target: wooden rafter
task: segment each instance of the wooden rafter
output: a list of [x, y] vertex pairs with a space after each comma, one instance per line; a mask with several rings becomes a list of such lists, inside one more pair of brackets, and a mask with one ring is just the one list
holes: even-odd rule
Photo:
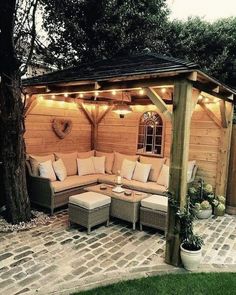
[[150, 99], [153, 103], [153, 104], [157, 106], [161, 113], [169, 119], [171, 120], [172, 119], [172, 115], [170, 111], [168, 110], [167, 106], [163, 100], [161, 98], [152, 88], [148, 87], [146, 88], [144, 88], [144, 90], [146, 94]]
[[202, 102], [199, 102], [199, 104], [202, 108], [207, 114], [215, 123], [217, 126], [222, 127], [222, 123], [220, 119], [207, 107], [207, 105]]
[[31, 96], [27, 103], [24, 111], [24, 115], [25, 117], [35, 108], [38, 103], [38, 102], [37, 98], [32, 96], [32, 98]]
[[79, 102], [77, 102], [77, 104], [79, 107], [83, 112], [91, 124], [94, 125], [95, 123], [93, 119], [93, 118], [88, 110], [84, 107], [83, 103]]
[[99, 124], [102, 120], [113, 108], [112, 104], [111, 106], [110, 106], [102, 112], [99, 116], [97, 120], [97, 124]]

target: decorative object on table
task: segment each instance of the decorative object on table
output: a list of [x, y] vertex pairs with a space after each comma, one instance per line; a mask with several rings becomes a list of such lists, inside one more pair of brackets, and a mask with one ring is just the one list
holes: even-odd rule
[[196, 212], [195, 205], [191, 203], [191, 199], [188, 195], [187, 198], [186, 204], [184, 208], [180, 208], [178, 203], [171, 193], [167, 193], [169, 200], [169, 204], [175, 211], [180, 223], [180, 229], [179, 233], [181, 241], [180, 249], [180, 253], [181, 259], [185, 269], [192, 271], [196, 270], [199, 266], [201, 260], [202, 254], [202, 246], [204, 243], [202, 238], [193, 232], [193, 222], [196, 218]]
[[191, 199], [192, 204], [195, 206], [196, 214], [197, 218], [202, 219], [206, 219], [212, 216], [212, 211], [218, 204], [218, 202], [215, 194], [214, 194], [212, 185], [208, 184], [205, 184], [203, 179], [200, 179], [197, 185], [189, 188], [188, 192]]
[[219, 216], [224, 216], [226, 207], [225, 208], [226, 198], [223, 196], [218, 195], [217, 197], [216, 195], [216, 199], [218, 202], [217, 206], [215, 206], [214, 211], [214, 215]]
[[124, 189], [122, 187], [122, 178], [120, 174], [120, 170], [118, 170], [117, 173], [116, 179], [115, 181], [116, 185], [112, 190], [113, 192], [120, 193], [124, 192]]
[[106, 190], [107, 189], [107, 185], [103, 184], [100, 185], [100, 190]]
[[54, 118], [52, 122], [52, 128], [55, 134], [61, 139], [63, 139], [71, 132], [72, 128], [72, 121], [69, 119], [64, 119]]
[[124, 193], [126, 196], [131, 196], [132, 195], [132, 191], [130, 190], [125, 190]]

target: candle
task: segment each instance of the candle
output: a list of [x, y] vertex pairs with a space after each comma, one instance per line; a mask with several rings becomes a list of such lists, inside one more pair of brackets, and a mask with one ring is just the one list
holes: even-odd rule
[[121, 185], [120, 184], [122, 183], [121, 178], [121, 176], [117, 176], [117, 184]]

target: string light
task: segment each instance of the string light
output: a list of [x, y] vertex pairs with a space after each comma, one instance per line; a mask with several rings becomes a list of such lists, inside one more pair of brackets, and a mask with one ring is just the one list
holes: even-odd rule
[[66, 97], [68, 97], [68, 93], [64, 93], [64, 97], [68, 98]]
[[52, 95], [51, 98], [54, 99], [55, 99], [55, 95]]
[[116, 91], [114, 90], [112, 90], [112, 95], [116, 95]]
[[162, 88], [161, 91], [163, 94], [166, 93], [166, 88]]
[[98, 96], [99, 94], [99, 92], [97, 91], [95, 91], [95, 96]]
[[84, 96], [83, 92], [82, 94], [81, 92], [79, 95], [80, 98], [83, 98]]
[[139, 95], [144, 95], [144, 90], [142, 89], [139, 90]]

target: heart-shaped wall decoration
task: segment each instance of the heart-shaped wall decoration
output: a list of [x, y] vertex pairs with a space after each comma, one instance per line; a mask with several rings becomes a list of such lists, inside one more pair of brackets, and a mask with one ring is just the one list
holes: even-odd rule
[[72, 121], [69, 119], [60, 119], [55, 118], [52, 122], [52, 128], [55, 134], [61, 139], [63, 139], [71, 132], [72, 128]]

